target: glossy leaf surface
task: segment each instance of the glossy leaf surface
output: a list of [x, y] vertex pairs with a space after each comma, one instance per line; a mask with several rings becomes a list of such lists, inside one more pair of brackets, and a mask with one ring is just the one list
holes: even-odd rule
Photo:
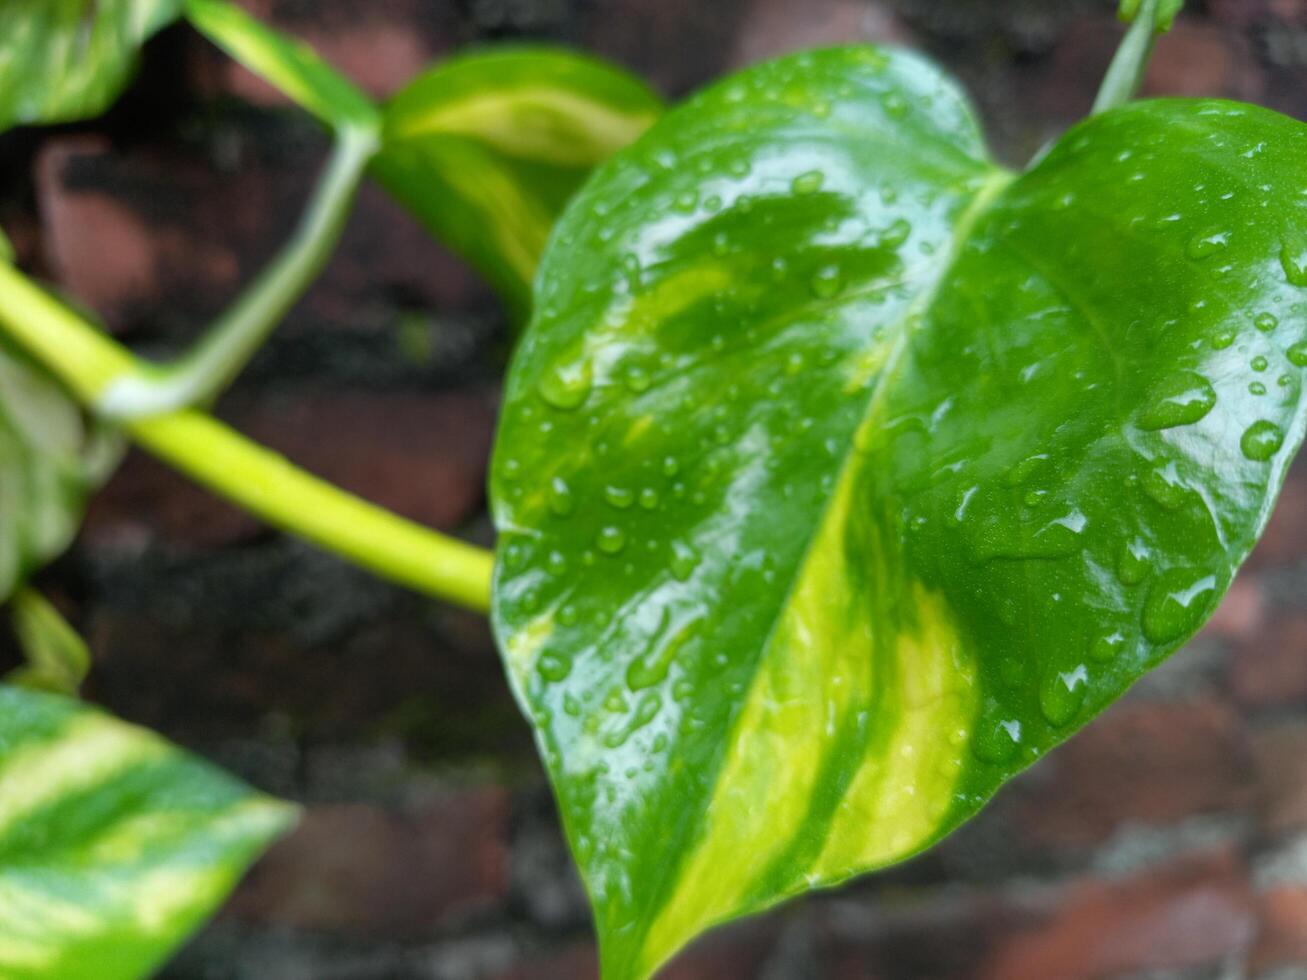
[[105, 478], [118, 457], [118, 441], [89, 423], [81, 409], [53, 379], [0, 337], [0, 603], [4, 602], [27, 575], [59, 555], [70, 543], [79, 526], [88, 494]]
[[372, 168], [384, 185], [436, 236], [461, 253], [494, 285], [515, 313], [524, 317], [529, 308], [531, 285], [544, 244], [560, 211], [593, 168], [640, 135], [662, 111], [660, 102], [643, 83], [614, 66], [568, 51], [540, 47], [492, 49], [452, 59], [425, 73], [394, 97], [385, 109], [383, 147]]
[[1223, 102], [1170, 101], [1134, 104], [1080, 125], [1021, 177], [992, 165], [964, 97], [925, 61], [864, 48], [817, 52], [754, 68], [695, 97], [598, 172], [564, 216], [540, 270], [536, 313], [512, 367], [491, 485], [501, 545], [493, 614], [513, 684], [533, 722], [595, 910], [607, 980], [643, 978], [705, 927], [915, 854], [972, 815], [1003, 783], [1090, 719], [1199, 628], [1263, 528], [1304, 425], [1300, 388], [1307, 361], [1307, 199], [1302, 194], [1307, 128], [1267, 111]]
[[105, 110], [131, 78], [141, 44], [178, 16], [181, 0], [8, 0], [0, 5], [0, 131], [22, 124], [63, 122], [93, 116]]
[[200, 920], [212, 913], [251, 861], [293, 821], [294, 809], [259, 795], [210, 766], [188, 756], [156, 736], [62, 697], [0, 686], [0, 974], [9, 980], [133, 980], [150, 975]]

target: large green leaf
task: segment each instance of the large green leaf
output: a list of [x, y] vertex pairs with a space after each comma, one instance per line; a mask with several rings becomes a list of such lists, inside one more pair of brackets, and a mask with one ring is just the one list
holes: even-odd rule
[[61, 554], [79, 528], [87, 497], [107, 476], [119, 457], [119, 440], [87, 420], [84, 413], [56, 381], [0, 336], [0, 605], [6, 600], [27, 575]]
[[7, 0], [0, 4], [0, 132], [18, 124], [62, 122], [93, 116], [105, 110], [127, 83], [136, 64], [138, 50], [147, 39], [178, 16], [181, 0]]
[[1307, 331], [1307, 127], [1262, 109], [1215, 101], [1152, 101], [1107, 113], [1074, 129], [1020, 177], [992, 164], [964, 96], [924, 60], [857, 47], [798, 56], [748, 70], [691, 100], [597, 173], [562, 219], [539, 273], [536, 313], [511, 370], [491, 486], [502, 541], [493, 612], [514, 688], [533, 722], [595, 910], [607, 980], [643, 978], [704, 927], [915, 854], [972, 815], [1003, 783], [1091, 718], [1191, 635], [1213, 608], [1261, 531], [1304, 427], [1301, 394]]
[[385, 109], [383, 147], [372, 168], [387, 189], [422, 221], [429, 231], [469, 259], [521, 317], [529, 310], [531, 285], [544, 244], [560, 211], [593, 168], [639, 136], [661, 112], [661, 104], [645, 85], [614, 66], [574, 53], [542, 47], [492, 49], [452, 59], [423, 74], [394, 97]]
[[153, 735], [62, 697], [0, 687], [0, 974], [8, 980], [131, 980], [149, 975], [203, 918], [212, 913], [250, 862], [294, 820], [294, 809], [262, 796]]

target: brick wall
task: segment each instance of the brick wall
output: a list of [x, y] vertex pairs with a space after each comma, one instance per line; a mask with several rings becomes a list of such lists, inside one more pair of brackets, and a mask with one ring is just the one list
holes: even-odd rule
[[[391, 588], [264, 528], [135, 455], [95, 505], [78, 546], [42, 579], [92, 641], [97, 660], [90, 696], [195, 748], [267, 789], [307, 803], [305, 826], [266, 858], [225, 910], [164, 975], [173, 980], [580, 980], [595, 975], [587, 915], [526, 730], [512, 705], [484, 622]], [[707, 937], [666, 974], [678, 980], [843, 980], [1307, 977], [1307, 466], [1297, 466], [1264, 543], [1205, 633], [1073, 741], [1011, 786], [977, 819], [919, 861]], [[140, 350], [168, 352], [195, 334], [286, 237], [326, 150], [313, 125], [280, 110], [276, 96], [179, 27], [151, 46], [142, 84], [103, 122], [0, 138], [0, 215], [28, 266], [53, 276]], [[925, 46], [976, 93], [1000, 156], [1020, 162], [1086, 109], [1118, 35], [1107, 0], [383, 0], [249, 0], [250, 8], [312, 41], [376, 94], [389, 92], [426, 62], [470, 41], [527, 35], [584, 45], [632, 66], [676, 96], [726, 69], [795, 47], [866, 38]], [[377, 190], [366, 189], [335, 262], [220, 408], [221, 416], [315, 470], [414, 518], [489, 541], [482, 488], [507, 337], [495, 301], [464, 267], [432, 243]], [[1159, 50], [1148, 84], [1152, 92], [1239, 96], [1307, 119], [1307, 0], [1190, 0], [1191, 14]]]

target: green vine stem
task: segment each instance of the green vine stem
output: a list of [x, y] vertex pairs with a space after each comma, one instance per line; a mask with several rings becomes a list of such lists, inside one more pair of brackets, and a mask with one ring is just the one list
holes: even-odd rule
[[[313, 542], [389, 580], [483, 613], [489, 607], [493, 554], [405, 519], [358, 498], [306, 472], [199, 411], [185, 410], [124, 422], [123, 429], [141, 447], [203, 485], [274, 526]], [[14, 268], [0, 262], [0, 325], [86, 404], [94, 407], [107, 389], [135, 370], [135, 357]]]
[[115, 420], [139, 418], [210, 403], [232, 382], [326, 264], [347, 222], [356, 191], [380, 140], [374, 128], [350, 125], [338, 131], [336, 148], [297, 231], [274, 261], [260, 273], [245, 293], [208, 330], [192, 351], [168, 367], [137, 361], [131, 372], [118, 378], [96, 397], [94, 408], [103, 417]]
[[1135, 97], [1143, 81], [1157, 35], [1169, 28], [1182, 4], [1173, 0], [1124, 0], [1121, 6], [1122, 18], [1133, 21], [1106, 74], [1091, 113], [1096, 115], [1126, 104]]

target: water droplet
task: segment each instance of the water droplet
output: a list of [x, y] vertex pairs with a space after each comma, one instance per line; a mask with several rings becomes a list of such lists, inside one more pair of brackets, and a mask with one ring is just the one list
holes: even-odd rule
[[651, 387], [652, 379], [648, 370], [642, 365], [638, 363], [632, 363], [625, 366], [623, 373], [623, 381], [628, 390], [636, 394], [644, 393]]
[[1192, 569], [1174, 568], [1162, 574], [1150, 591], [1143, 614], [1143, 627], [1146, 638], [1157, 644], [1171, 643], [1197, 628], [1215, 598], [1218, 586], [1215, 575]]
[[674, 199], [672, 205], [673, 209], [681, 213], [689, 214], [694, 212], [698, 205], [699, 201], [699, 193], [695, 190], [686, 190], [677, 194]]
[[1292, 241], [1286, 240], [1282, 245], [1280, 259], [1283, 270], [1289, 283], [1297, 287], [1307, 287], [1307, 239], [1296, 239]]
[[600, 530], [595, 541], [596, 547], [603, 553], [611, 556], [619, 554], [625, 546], [626, 540], [625, 533], [619, 528], [615, 526], [606, 526]]
[[1098, 637], [1090, 644], [1089, 655], [1091, 659], [1100, 662], [1107, 662], [1115, 659], [1125, 649], [1126, 635], [1120, 630], [1113, 633]]
[[541, 377], [538, 388], [540, 395], [547, 403], [555, 408], [566, 411], [575, 410], [585, 403], [591, 391], [593, 383], [593, 369], [591, 363], [587, 358], [575, 362], [556, 366]]
[[641, 507], [646, 510], [655, 510], [658, 506], [660, 500], [658, 492], [653, 488], [647, 487], [641, 490], [639, 497], [639, 502]]
[[566, 556], [562, 552], [556, 551], [552, 551], [549, 555], [547, 561], [547, 566], [552, 574], [556, 575], [560, 575], [567, 571], [568, 563]]
[[1041, 686], [1040, 695], [1040, 707], [1047, 721], [1055, 727], [1061, 727], [1069, 723], [1078, 715], [1085, 700], [1088, 676], [1085, 665], [1081, 664], [1071, 671], [1050, 674]]
[[1245, 457], [1253, 461], [1266, 461], [1271, 459], [1279, 450], [1283, 444], [1284, 434], [1278, 425], [1271, 421], [1263, 420], [1255, 423], [1246, 430], [1241, 439], [1241, 449]]
[[570, 674], [572, 666], [571, 660], [551, 652], [546, 652], [539, 657], [537, 664], [537, 671], [543, 679], [549, 682], [559, 682], [565, 679]]
[[800, 195], [816, 194], [822, 187], [825, 180], [825, 174], [819, 170], [811, 170], [797, 176], [791, 181], [791, 188], [794, 193]]
[[1209, 381], [1199, 374], [1189, 371], [1180, 371], [1164, 380], [1153, 393], [1154, 402], [1141, 413], [1138, 424], [1141, 429], [1156, 431], [1196, 423], [1206, 416], [1216, 404], [1217, 396]]
[[905, 219], [899, 219], [894, 222], [880, 235], [879, 242], [880, 246], [884, 248], [897, 249], [909, 239], [912, 231], [912, 225]]
[[604, 499], [609, 505], [622, 510], [628, 509], [635, 502], [635, 493], [631, 489], [615, 485], [610, 485], [605, 488]]
[[1145, 473], [1142, 480], [1143, 489], [1151, 499], [1166, 510], [1175, 510], [1183, 504], [1188, 494], [1188, 489], [1181, 479], [1176, 463], [1173, 461], [1161, 466], [1154, 467]]
[[1279, 326], [1279, 319], [1273, 313], [1267, 312], [1263, 312], [1257, 316], [1254, 322], [1258, 330], [1267, 333], [1273, 332]]
[[1211, 342], [1213, 349], [1218, 350], [1228, 349], [1234, 342], [1237, 336], [1237, 331], [1232, 327], [1228, 326], [1224, 326], [1214, 334]]
[[549, 508], [556, 515], [560, 517], [568, 517], [573, 513], [575, 505], [574, 497], [569, 486], [562, 477], [555, 476], [550, 483], [548, 498]]
[[1187, 247], [1187, 253], [1192, 259], [1201, 261], [1225, 250], [1228, 246], [1230, 238], [1230, 232], [1225, 230], [1210, 230], [1191, 239]]
[[675, 476], [679, 473], [680, 467], [678, 462], [674, 457], [668, 456], [663, 459], [662, 464], [662, 471], [664, 475], [670, 478]]
[[1152, 568], [1151, 551], [1142, 539], [1136, 538], [1124, 545], [1117, 564], [1117, 574], [1120, 581], [1127, 586], [1133, 586], [1142, 582]]
[[1015, 755], [1020, 744], [1022, 736], [1022, 726], [1019, 720], [1008, 720], [989, 717], [979, 722], [972, 744], [973, 753], [982, 761], [994, 764], [1000, 764], [1011, 760]]
[[626, 673], [626, 680], [629, 688], [636, 692], [659, 685], [667, 678], [672, 664], [685, 645], [698, 633], [702, 625], [703, 619], [694, 619], [674, 632], [667, 640], [644, 655], [631, 662]]
[[811, 281], [811, 290], [817, 298], [827, 299], [835, 297], [840, 291], [842, 287], [842, 275], [838, 265], [825, 265], [815, 273]]
[[907, 102], [902, 95], [896, 92], [888, 92], [882, 96], [880, 101], [884, 110], [889, 117], [896, 120], [902, 119], [907, 115], [909, 107]]
[[1261, 396], [1266, 394], [1267, 390], [1266, 385], [1259, 381], [1253, 381], [1248, 386], [1248, 391], [1255, 396]]
[[701, 556], [697, 550], [687, 542], [673, 541], [670, 568], [674, 577], [679, 581], [683, 582], [688, 581], [701, 560]]
[[1250, 365], [1253, 370], [1259, 372], [1264, 372], [1269, 367], [1269, 360], [1264, 356], [1258, 354], [1250, 363]]
[[1300, 341], [1289, 348], [1286, 353], [1289, 360], [1293, 365], [1302, 368], [1307, 368], [1307, 341]]

